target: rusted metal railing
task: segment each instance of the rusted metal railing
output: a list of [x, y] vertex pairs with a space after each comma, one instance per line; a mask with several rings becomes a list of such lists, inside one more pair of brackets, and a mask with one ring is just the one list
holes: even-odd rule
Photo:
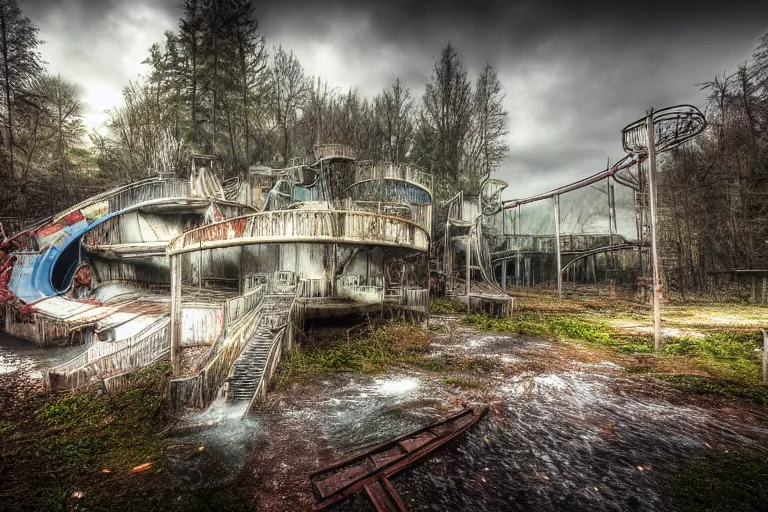
[[399, 218], [358, 211], [316, 210], [286, 210], [264, 212], [230, 219], [197, 228], [183, 233], [172, 240], [167, 249], [167, 254], [172, 255], [206, 249], [265, 243], [334, 243], [363, 244], [405, 247], [419, 251], [428, 251], [429, 233], [416, 223]]

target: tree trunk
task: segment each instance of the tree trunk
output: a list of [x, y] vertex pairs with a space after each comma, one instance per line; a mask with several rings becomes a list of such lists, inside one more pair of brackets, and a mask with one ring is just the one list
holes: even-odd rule
[[2, 48], [5, 80], [5, 92], [7, 108], [7, 122], [10, 176], [15, 178], [14, 170], [13, 147], [14, 143], [13, 139], [12, 118], [11, 91], [11, 86], [10, 84], [11, 78], [9, 74], [8, 49], [6, 18], [5, 8], [0, 7], [0, 30], [2, 33], [2, 38], [3, 50]]

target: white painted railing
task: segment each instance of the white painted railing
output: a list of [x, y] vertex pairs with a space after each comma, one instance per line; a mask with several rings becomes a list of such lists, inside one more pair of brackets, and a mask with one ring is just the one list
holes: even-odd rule
[[112, 342], [95, 342], [88, 347], [83, 353], [64, 363], [48, 370], [49, 372], [58, 373], [65, 373], [79, 368], [83, 366], [88, 362], [105, 356], [123, 349], [137, 344], [147, 337], [153, 332], [164, 327], [168, 322], [168, 318], [162, 318], [157, 321], [149, 325], [134, 335], [126, 339]]
[[[44, 378], [47, 388], [52, 391], [77, 388], [104, 377], [144, 366], [157, 359], [160, 354], [169, 349], [170, 345], [170, 321], [167, 317], [154, 329], [147, 333], [139, 340], [134, 343], [127, 344], [115, 351], [85, 362], [83, 365], [68, 371], [46, 371]], [[124, 341], [133, 341], [134, 337]]]
[[331, 280], [324, 278], [300, 278], [297, 292], [297, 296], [303, 298], [320, 298], [329, 297], [331, 294]]
[[189, 181], [185, 180], [157, 180], [152, 182], [123, 190], [109, 198], [108, 202], [109, 206], [109, 212], [115, 212], [120, 211], [140, 203], [161, 199], [189, 197], [193, 195], [191, 190]]
[[422, 172], [409, 166], [390, 163], [385, 163], [371, 166], [359, 166], [355, 172], [355, 181], [357, 182], [380, 179], [391, 179], [404, 181], [413, 183], [428, 191], [430, 195], [433, 187], [433, 176], [429, 173]]
[[356, 159], [356, 152], [350, 147], [340, 144], [323, 144], [314, 146], [314, 153], [317, 160], [334, 157], [341, 158]]
[[416, 223], [399, 218], [358, 211], [318, 210], [286, 210], [264, 212], [230, 219], [190, 230], [174, 238], [168, 246], [167, 253], [171, 255], [205, 249], [264, 243], [290, 243], [294, 242], [366, 244], [405, 247], [419, 251], [428, 251], [429, 237], [427, 231]]
[[405, 289], [405, 305], [407, 306], [414, 307], [426, 310], [428, 304], [429, 296], [429, 289]]
[[226, 318], [228, 325], [235, 321], [244, 314], [258, 308], [262, 301], [266, 292], [266, 285], [261, 284], [241, 295], [227, 300], [225, 306]]

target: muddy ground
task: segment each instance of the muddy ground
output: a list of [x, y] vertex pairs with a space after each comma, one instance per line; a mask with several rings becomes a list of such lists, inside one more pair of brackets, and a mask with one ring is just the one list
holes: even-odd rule
[[[759, 400], [681, 387], [654, 376], [658, 373], [706, 374], [709, 370], [678, 356], [666, 358], [558, 336], [481, 331], [462, 323], [463, 315], [434, 315], [429, 324], [429, 347], [418, 363], [395, 363], [383, 371], [371, 373], [330, 371], [283, 382], [243, 421], [241, 411], [222, 406], [180, 419], [169, 418], [162, 398], [168, 375], [162, 368], [149, 375], [145, 388], [116, 397], [40, 397], [38, 369], [49, 362], [32, 356], [19, 365], [10, 364], [0, 375], [0, 498], [7, 510], [241, 510], [286, 511], [310, 510], [314, 502], [307, 475], [311, 471], [420, 426], [468, 405], [489, 404], [492, 412], [475, 427], [418, 466], [392, 480], [410, 510], [678, 510], [723, 509], [736, 502], [741, 510], [761, 510], [751, 499], [762, 499], [767, 492], [727, 480], [727, 472], [762, 481], [767, 465], [754, 465], [755, 456], [765, 461], [764, 447], [768, 445], [768, 406]], [[609, 326], [618, 332], [643, 335], [648, 308], [629, 301], [555, 301], [533, 296], [517, 301], [516, 315], [573, 315]], [[666, 327], [705, 333], [717, 329], [718, 318], [734, 329], [753, 329], [764, 321], [762, 309], [715, 307], [700, 317], [685, 308], [670, 311]], [[370, 510], [366, 500], [357, 496], [339, 510]], [[726, 497], [715, 503], [702, 486]], [[147, 471], [131, 472], [144, 462], [152, 466]], [[67, 443], [49, 445], [56, 438], [68, 439]], [[94, 436], [98, 444], [77, 440]]]

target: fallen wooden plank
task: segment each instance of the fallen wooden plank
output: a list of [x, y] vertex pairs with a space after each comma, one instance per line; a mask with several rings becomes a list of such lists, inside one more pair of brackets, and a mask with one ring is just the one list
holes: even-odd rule
[[405, 506], [401, 499], [387, 478], [382, 478], [366, 485], [364, 488], [370, 500], [379, 512], [406, 512]]
[[391, 485], [383, 481], [416, 463], [433, 451], [462, 433], [482, 418], [487, 411], [487, 407], [466, 409], [413, 432], [389, 441], [310, 474], [310, 480], [313, 492], [318, 501], [314, 510], [321, 510], [364, 489], [375, 503], [375, 499], [381, 500], [382, 506], [379, 510], [401, 510], [397, 508], [388, 508], [402, 503]]

